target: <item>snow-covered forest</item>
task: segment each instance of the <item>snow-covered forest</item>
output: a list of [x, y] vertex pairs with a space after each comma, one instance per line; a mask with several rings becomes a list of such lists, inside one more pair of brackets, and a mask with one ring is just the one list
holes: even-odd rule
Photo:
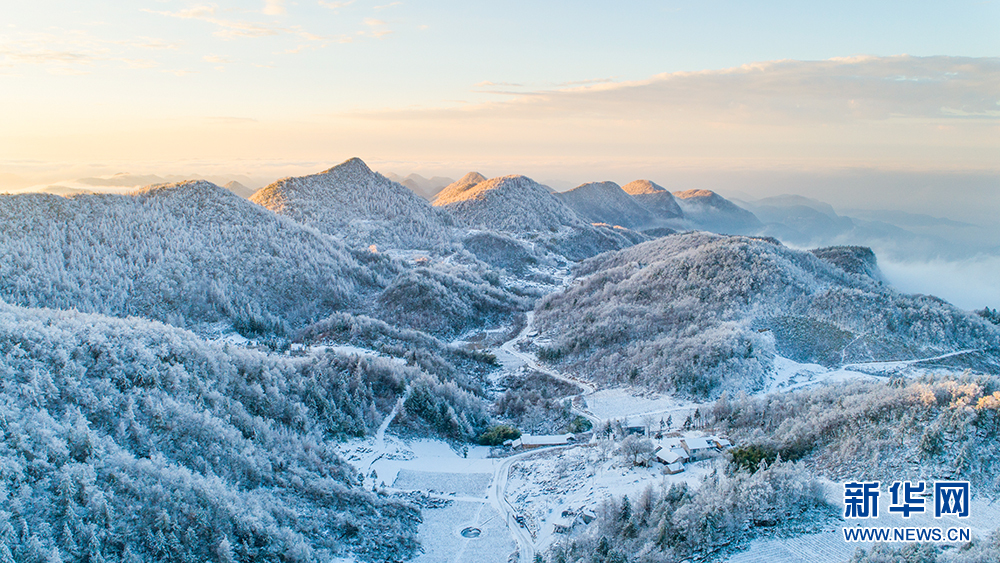
[[[203, 180], [153, 186], [123, 194], [0, 194], [0, 562], [103, 561], [437, 561], [432, 543], [473, 539], [458, 531], [502, 529], [493, 546], [516, 544], [517, 557], [562, 562], [647, 562], [719, 558], [771, 530], [794, 535], [831, 516], [818, 479], [963, 476], [979, 495], [996, 497], [1000, 479], [995, 446], [1000, 425], [1000, 330], [995, 309], [964, 311], [932, 296], [902, 294], [885, 281], [872, 250], [852, 245], [797, 251], [770, 237], [718, 235], [688, 227], [738, 233], [759, 225], [752, 213], [711, 192], [670, 192], [649, 181], [586, 184], [562, 196], [524, 176], [485, 177], [475, 172], [444, 188], [432, 204], [354, 158], [323, 173], [277, 181], [247, 199]], [[528, 494], [506, 497], [511, 466], [531, 467], [531, 437], [580, 456], [555, 468], [576, 487], [601, 472], [623, 472], [611, 495], [575, 500], [596, 518], [553, 541], [554, 525]], [[655, 414], [662, 417], [659, 433], [696, 427], [728, 435], [738, 446], [669, 485], [649, 462], [653, 444], [624, 431], [649, 432]], [[858, 563], [919, 555], [929, 561], [974, 561], [935, 549], [914, 552], [873, 549], [857, 554]], [[839, 383], [791, 381], [802, 374], [840, 369]], [[767, 395], [789, 364], [800, 370], [783, 380], [792, 391]], [[997, 546], [981, 539], [966, 552], [988, 558]], [[459, 529], [440, 531], [443, 514], [463, 514]], [[426, 461], [423, 440], [447, 451]], [[508, 547], [477, 551], [506, 560]], [[612, 449], [629, 463], [606, 459]]]
[[902, 294], [866, 272], [842, 268], [844, 251], [814, 253], [792, 250], [771, 239], [692, 233], [659, 238], [618, 252], [602, 254], [581, 263], [576, 270], [578, 281], [565, 291], [547, 295], [537, 306], [538, 324], [553, 341], [539, 351], [540, 356], [606, 384], [638, 384], [694, 396], [760, 389], [777, 353], [799, 361], [835, 365], [851, 362], [915, 358], [964, 349], [982, 350], [977, 359], [987, 366], [997, 366], [1000, 330], [979, 316], [958, 309], [934, 297]]

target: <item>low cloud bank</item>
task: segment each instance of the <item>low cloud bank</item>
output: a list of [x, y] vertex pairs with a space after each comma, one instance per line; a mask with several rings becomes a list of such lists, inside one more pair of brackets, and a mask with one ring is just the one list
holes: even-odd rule
[[959, 307], [970, 310], [980, 309], [986, 306], [993, 308], [1000, 308], [1000, 256], [981, 255], [966, 260], [952, 261], [899, 262], [880, 260], [879, 265], [884, 275], [895, 287], [904, 292], [929, 294], [942, 298]]

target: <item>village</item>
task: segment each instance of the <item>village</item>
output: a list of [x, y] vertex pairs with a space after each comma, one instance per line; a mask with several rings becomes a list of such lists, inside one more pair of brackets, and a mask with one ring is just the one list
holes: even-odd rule
[[514, 521], [529, 534], [536, 548], [542, 550], [558, 541], [561, 535], [571, 534], [597, 518], [602, 502], [623, 492], [635, 496], [648, 487], [668, 487], [676, 482], [695, 487], [713, 465], [712, 461], [734, 446], [729, 438], [712, 432], [710, 428], [696, 428], [693, 420], [702, 417], [689, 415], [680, 429], [671, 429], [669, 413], [663, 420], [648, 416], [603, 421], [596, 431], [550, 435], [525, 435], [506, 442], [503, 449], [494, 448], [493, 455], [506, 455], [520, 459], [511, 464], [506, 496], [514, 511]]

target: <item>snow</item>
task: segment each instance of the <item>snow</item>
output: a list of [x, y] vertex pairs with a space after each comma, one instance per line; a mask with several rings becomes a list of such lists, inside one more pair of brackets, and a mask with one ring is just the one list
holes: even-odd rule
[[[415, 563], [506, 563], [515, 546], [503, 520], [486, 502], [453, 502], [445, 507], [422, 510], [423, 521], [417, 529], [424, 553], [411, 561]], [[459, 534], [465, 527], [475, 527], [481, 530], [481, 535], [476, 538], [465, 538]]]
[[[418, 491], [450, 502], [444, 507], [422, 509], [422, 522], [417, 530], [424, 553], [413, 560], [422, 563], [447, 562], [451, 563], [504, 562], [515, 549], [515, 544], [509, 532], [503, 516], [492, 504], [487, 491], [504, 459], [488, 458], [489, 448], [469, 445], [460, 453], [444, 441], [429, 439], [405, 440], [382, 432], [389, 425], [385, 423], [375, 437], [352, 440], [341, 446], [341, 454], [366, 477], [366, 487], [374, 486], [388, 493]], [[464, 538], [460, 533], [466, 526], [481, 529], [481, 534], [474, 538]], [[373, 471], [376, 478], [370, 479]]]
[[587, 410], [602, 420], [619, 420], [627, 418], [634, 419], [652, 415], [658, 423], [660, 417], [672, 416], [674, 425], [679, 426], [685, 417], [699, 407], [703, 407], [707, 405], [660, 394], [643, 391], [637, 388], [625, 387], [601, 390], [585, 396]]
[[[915, 366], [921, 362], [934, 361], [972, 352], [975, 350], [963, 350], [933, 357], [889, 362], [872, 362], [848, 364], [839, 368], [828, 368], [818, 364], [798, 362], [778, 355], [774, 356], [774, 370], [770, 381], [760, 393], [762, 395], [775, 392], [786, 392], [819, 384], [838, 383], [855, 379], [878, 380], [890, 375], [918, 376], [928, 371]], [[945, 368], [936, 367], [933, 371], [937, 373], [948, 372]]]
[[540, 450], [515, 462], [512, 467], [507, 496], [516, 511], [524, 515], [528, 529], [533, 536], [536, 549], [542, 552], [563, 536], [555, 534], [555, 525], [564, 523], [562, 513], [568, 510], [577, 514], [596, 511], [603, 500], [627, 494], [633, 497], [649, 486], [659, 487], [684, 482], [697, 489], [701, 479], [711, 471], [714, 461], [710, 460], [688, 464], [685, 471], [672, 475], [665, 474], [662, 464], [653, 464], [647, 467], [635, 466], [612, 453], [606, 458], [598, 445], [590, 445], [547, 450]]

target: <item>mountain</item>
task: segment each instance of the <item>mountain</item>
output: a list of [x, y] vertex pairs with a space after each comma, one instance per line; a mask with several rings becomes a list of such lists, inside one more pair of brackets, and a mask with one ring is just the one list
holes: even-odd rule
[[359, 158], [352, 158], [324, 172], [302, 177], [285, 178], [263, 188], [253, 195], [250, 200], [277, 213], [341, 239], [351, 246], [366, 248], [373, 244], [380, 248], [429, 249], [451, 242], [451, 217], [434, 209], [428, 202], [401, 185], [371, 170]]
[[556, 194], [559, 199], [576, 212], [578, 216], [587, 220], [592, 223], [605, 223], [633, 229], [649, 226], [655, 222], [655, 218], [641, 205], [620, 187], [613, 182], [595, 182], [584, 184], [566, 192]]
[[631, 195], [633, 199], [643, 205], [648, 212], [658, 219], [674, 219], [683, 217], [683, 213], [674, 196], [668, 190], [649, 180], [636, 180], [622, 186], [622, 190]]
[[700, 229], [718, 233], [731, 234], [756, 234], [763, 226], [759, 219], [751, 212], [744, 209], [710, 190], [690, 190], [673, 193], [685, 217]]
[[578, 281], [565, 291], [544, 297], [536, 307], [536, 324], [552, 342], [539, 355], [603, 385], [636, 384], [693, 396], [716, 396], [722, 391], [761, 389], [772, 371], [775, 353], [794, 360], [834, 366], [846, 363], [924, 358], [969, 348], [983, 351], [961, 357], [976, 369], [996, 369], [1000, 364], [1000, 329], [977, 316], [932, 297], [902, 294], [883, 283], [869, 249], [825, 249], [813, 253], [789, 249], [772, 239], [691, 233], [661, 238], [587, 260], [578, 267]]
[[840, 246], [815, 249], [809, 251], [822, 260], [850, 273], [866, 276], [878, 282], [885, 282], [884, 278], [878, 267], [875, 254], [870, 248], [858, 246]]
[[580, 226], [582, 222], [573, 211], [560, 202], [540, 185], [525, 176], [512, 175], [482, 181], [462, 191], [451, 190], [450, 197], [437, 197], [433, 206], [443, 208], [456, 217], [461, 224], [473, 227], [513, 232], [557, 230], [566, 226]]
[[439, 192], [432, 201], [437, 205], [437, 201], [448, 201], [460, 197], [462, 193], [487, 180], [483, 175], [477, 172], [469, 172], [460, 179], [448, 185]]
[[194, 181], [143, 189], [127, 195], [85, 194], [68, 198], [45, 194], [0, 195], [0, 275], [0, 298], [19, 305], [71, 309], [120, 316], [135, 315], [179, 325], [228, 321], [244, 332], [272, 333], [325, 316], [334, 310], [360, 310], [400, 272], [388, 258], [362, 251], [352, 250], [328, 236], [278, 216], [222, 188], [206, 182]]
[[634, 244], [636, 239], [609, 226], [596, 227], [579, 218], [576, 213], [539, 184], [524, 176], [512, 175], [482, 181], [460, 192], [453, 190], [451, 197], [439, 197], [433, 204], [453, 215], [458, 223], [471, 228], [493, 230], [519, 237], [574, 260], [611, 250], [623, 248]]
[[486, 279], [481, 271], [455, 263], [447, 272], [413, 266], [365, 249], [353, 249], [332, 237], [275, 214], [207, 181], [149, 187], [126, 195], [94, 194], [66, 198], [43, 194], [0, 195], [0, 222], [9, 227], [0, 232], [0, 298], [21, 305], [71, 309], [120, 316], [136, 315], [185, 327], [225, 321], [245, 335], [282, 335], [339, 311], [365, 314], [413, 329], [449, 334], [498, 320], [530, 307], [532, 292], [515, 293]]
[[255, 193], [255, 191], [245, 186], [237, 181], [233, 180], [225, 184], [223, 187], [228, 190], [241, 197], [248, 199]]
[[406, 187], [422, 198], [428, 201], [432, 201], [440, 190], [446, 186], [454, 182], [451, 178], [436, 176], [428, 179], [418, 174], [413, 173], [404, 177], [390, 173], [385, 176], [391, 180], [397, 182]]
[[399, 400], [407, 398], [394, 423], [414, 423], [409, 430], [466, 441], [486, 428], [488, 417], [483, 399], [457, 387], [454, 382], [387, 359], [342, 356], [331, 352], [300, 357], [267, 354], [203, 340], [191, 332], [137, 318], [123, 319], [74, 312], [22, 308], [0, 302], [0, 418], [5, 432], [0, 442], [0, 490], [5, 491], [4, 510], [0, 512], [0, 559], [8, 561], [328, 561], [336, 557], [369, 562], [404, 561], [418, 554], [419, 510], [407, 500], [372, 494], [359, 485], [361, 476], [338, 455], [338, 440], [374, 433]]

